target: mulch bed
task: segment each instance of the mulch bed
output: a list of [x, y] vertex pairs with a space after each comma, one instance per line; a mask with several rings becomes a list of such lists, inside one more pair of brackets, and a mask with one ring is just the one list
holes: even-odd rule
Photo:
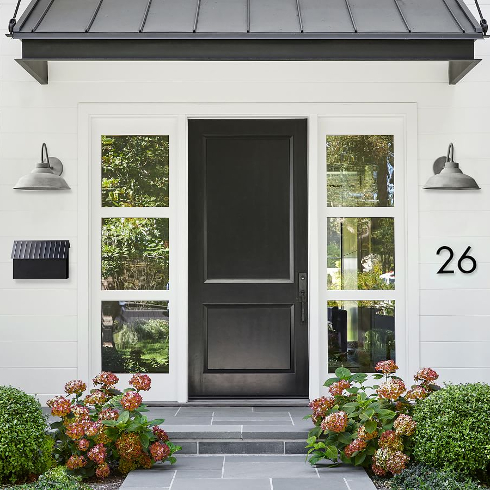
[[120, 476], [113, 476], [107, 478], [103, 480], [87, 481], [85, 483], [95, 490], [115, 490], [120, 488], [125, 478], [126, 477]]

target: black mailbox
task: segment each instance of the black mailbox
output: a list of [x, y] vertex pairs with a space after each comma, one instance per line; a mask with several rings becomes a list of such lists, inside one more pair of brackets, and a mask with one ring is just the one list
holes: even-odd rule
[[13, 279], [65, 279], [69, 278], [69, 252], [70, 244], [68, 240], [23, 240], [14, 242], [11, 257], [13, 260]]

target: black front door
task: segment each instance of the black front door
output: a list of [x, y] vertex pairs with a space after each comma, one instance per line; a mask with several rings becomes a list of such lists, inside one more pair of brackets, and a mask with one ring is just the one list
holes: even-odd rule
[[307, 120], [189, 120], [189, 397], [279, 398], [308, 397], [308, 326], [306, 297], [307, 244]]

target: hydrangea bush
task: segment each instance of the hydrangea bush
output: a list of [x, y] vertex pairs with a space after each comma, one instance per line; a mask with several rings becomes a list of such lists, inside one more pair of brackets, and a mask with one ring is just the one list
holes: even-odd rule
[[310, 464], [315, 464], [324, 459], [331, 460], [333, 465], [337, 465], [341, 462], [368, 467], [378, 476], [400, 473], [410, 460], [412, 445], [411, 439], [415, 432], [416, 423], [410, 415], [414, 404], [427, 397], [438, 388], [433, 382], [439, 377], [433, 369], [425, 368], [418, 371], [414, 378], [416, 383], [408, 389], [402, 379], [395, 375], [398, 367], [393, 360], [379, 362], [376, 366], [377, 373], [373, 375], [374, 380], [384, 380], [380, 385], [366, 386], [368, 375], [361, 373], [352, 374], [347, 368], [342, 367], [335, 370], [335, 376], [327, 380], [324, 385], [329, 388], [329, 395], [314, 400], [309, 404], [313, 412], [310, 416], [316, 427], [309, 432], [307, 444]]
[[51, 426], [55, 431], [55, 458], [60, 464], [65, 464], [70, 473], [86, 478], [91, 477], [105, 478], [116, 470], [123, 474], [137, 468], [150, 468], [154, 463], [169, 461], [172, 465], [176, 460], [173, 454], [181, 448], [172, 443], [164, 430], [158, 427], [165, 419], [148, 420], [144, 413], [148, 411], [143, 402], [141, 392], [151, 389], [151, 378], [145, 374], [134, 374], [129, 382], [130, 386], [120, 393], [115, 387], [119, 380], [115, 374], [108, 372], [102, 372], [93, 379], [94, 388], [84, 395], [87, 389], [86, 384], [80, 380], [69, 381], [65, 386], [66, 396], [59, 396], [47, 401], [53, 416], [61, 417], [61, 421], [54, 422]]

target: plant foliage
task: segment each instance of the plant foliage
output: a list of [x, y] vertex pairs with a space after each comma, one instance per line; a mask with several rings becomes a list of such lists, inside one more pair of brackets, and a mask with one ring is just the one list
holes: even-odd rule
[[10, 386], [0, 386], [0, 483], [14, 483], [26, 480], [42, 473], [48, 469], [51, 463], [52, 440], [46, 434], [47, 424], [39, 402], [36, 398]]
[[419, 462], [439, 468], [457, 471], [480, 478], [485, 478], [490, 462], [490, 386], [482, 383], [471, 384], [449, 385], [415, 407], [414, 418], [417, 422], [417, 429], [414, 440], [414, 456]]
[[398, 368], [392, 360], [379, 362], [375, 369], [384, 373], [372, 375], [374, 379], [385, 379], [381, 385], [366, 386], [368, 375], [361, 373], [352, 374], [347, 368], [341, 367], [335, 371], [335, 376], [325, 381], [325, 386], [329, 388], [329, 396], [314, 400], [309, 404], [313, 411], [311, 417], [315, 425], [309, 434], [307, 445], [310, 463], [315, 464], [324, 459], [332, 461], [331, 465], [337, 465], [341, 462], [358, 466], [370, 466], [377, 476], [400, 473], [409, 461], [412, 448], [411, 439], [415, 431], [415, 422], [409, 414], [413, 403], [420, 398], [427, 397], [436, 388], [432, 383], [439, 375], [429, 368], [422, 369], [415, 376], [415, 380], [421, 382], [407, 390], [403, 381], [394, 374]]
[[390, 481], [390, 488], [393, 490], [478, 490], [484, 488], [481, 485], [467, 477], [450, 470], [440, 470], [424, 465], [419, 464], [410, 466], [404, 470], [399, 474], [394, 476]]
[[122, 392], [114, 388], [119, 379], [113, 373], [103, 372], [92, 380], [97, 387], [84, 396], [86, 385], [82, 380], [69, 381], [65, 386], [66, 397], [60, 396], [48, 401], [54, 416], [59, 416], [62, 420], [50, 424], [55, 431], [55, 458], [61, 464], [66, 464], [70, 474], [78, 475], [84, 478], [93, 477], [104, 478], [116, 470], [124, 475], [135, 468], [150, 468], [154, 463], [169, 461], [172, 465], [176, 460], [173, 454], [181, 448], [172, 443], [163, 429], [158, 426], [165, 421], [162, 419], [148, 420], [144, 413], [148, 411], [144, 404], [140, 392], [150, 390], [151, 380], [148, 375], [142, 374], [133, 375], [129, 382], [131, 386]]

